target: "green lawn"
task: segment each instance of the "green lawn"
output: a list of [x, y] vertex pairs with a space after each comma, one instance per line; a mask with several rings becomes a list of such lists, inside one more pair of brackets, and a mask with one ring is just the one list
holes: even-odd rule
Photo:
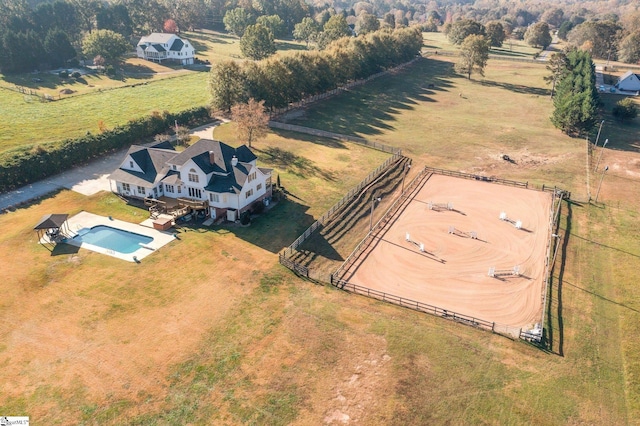
[[0, 151], [6, 150], [27, 144], [38, 144], [61, 140], [82, 135], [89, 131], [95, 133], [99, 131], [99, 122], [103, 121], [107, 129], [148, 114], [154, 111], [177, 111], [206, 104], [208, 100], [206, 85], [207, 72], [202, 72], [176, 78], [153, 81], [137, 86], [95, 92], [54, 102], [44, 103], [22, 94], [6, 90], [0, 90], [0, 113], [5, 118], [0, 125]]

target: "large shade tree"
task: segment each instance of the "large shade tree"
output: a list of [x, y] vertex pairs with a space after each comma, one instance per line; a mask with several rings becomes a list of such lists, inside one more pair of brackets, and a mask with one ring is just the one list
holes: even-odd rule
[[276, 52], [276, 48], [273, 34], [269, 29], [259, 24], [255, 24], [247, 27], [240, 41], [240, 49], [244, 56], [254, 60], [259, 60], [264, 59], [272, 55]]
[[611, 21], [588, 21], [574, 27], [568, 35], [568, 41], [574, 46], [580, 48], [587, 45], [593, 57], [613, 60], [617, 59], [617, 45], [622, 33], [622, 28], [618, 23]]
[[224, 16], [223, 21], [226, 30], [234, 34], [239, 37], [243, 36], [245, 31], [249, 25], [252, 25], [255, 21], [253, 15], [244, 8], [240, 7], [234, 9], [228, 10]]
[[456, 71], [467, 76], [470, 80], [473, 72], [476, 72], [482, 76], [484, 75], [484, 70], [489, 57], [489, 48], [490, 48], [488, 40], [483, 35], [469, 35], [462, 43], [460, 50], [460, 56], [458, 61], [455, 66]]
[[458, 45], [462, 44], [468, 36], [473, 35], [480, 35], [484, 36], [486, 31], [484, 25], [474, 20], [468, 19], [463, 19], [458, 21], [453, 22], [448, 29], [447, 36], [452, 43]]
[[308, 48], [310, 41], [314, 40], [320, 30], [320, 27], [317, 22], [313, 19], [309, 17], [305, 17], [300, 23], [296, 24], [293, 33], [294, 39], [305, 42]]
[[242, 101], [245, 95], [245, 76], [241, 68], [237, 62], [233, 61], [216, 62], [211, 68], [209, 73], [208, 84], [209, 92], [211, 95], [211, 105], [212, 109], [217, 110], [231, 111], [232, 106]]
[[114, 63], [131, 48], [131, 46], [124, 36], [113, 31], [103, 29], [101, 30], [97, 30], [85, 36], [82, 43], [82, 49], [84, 54], [88, 57], [92, 58], [100, 55], [108, 63]]
[[550, 33], [549, 25], [545, 22], [538, 22], [538, 23], [531, 25], [526, 31], [524, 36], [525, 42], [531, 46], [545, 48], [550, 45], [552, 41], [552, 37]]

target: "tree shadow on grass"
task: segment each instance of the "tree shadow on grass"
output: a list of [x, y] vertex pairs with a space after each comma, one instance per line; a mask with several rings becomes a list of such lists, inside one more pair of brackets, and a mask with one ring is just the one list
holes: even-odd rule
[[[600, 93], [600, 100], [601, 104], [600, 111], [600, 115], [605, 121], [600, 134], [598, 151], [600, 150], [605, 140], [610, 139], [605, 150], [616, 150], [640, 153], [640, 118], [626, 121], [623, 123], [613, 117], [612, 111], [617, 102], [625, 98], [615, 94]], [[596, 126], [591, 140], [595, 140], [596, 134], [598, 129]]]
[[390, 75], [378, 78], [365, 85], [356, 87], [332, 99], [311, 106], [305, 116], [289, 121], [293, 124], [312, 127], [350, 136], [370, 136], [380, 134], [384, 131], [395, 131], [393, 123], [398, 115], [405, 111], [414, 109], [420, 102], [436, 102], [433, 95], [440, 91], [448, 91], [452, 86], [451, 80], [456, 77], [452, 63], [432, 58], [427, 59], [423, 58], [406, 68]]
[[307, 178], [317, 176], [329, 181], [335, 181], [336, 179], [334, 172], [324, 170], [315, 165], [313, 161], [285, 150], [278, 147], [268, 147], [263, 150], [254, 149], [259, 153], [261, 161], [267, 164], [278, 168], [300, 177]]
[[262, 248], [273, 253], [277, 253], [289, 245], [315, 221], [314, 217], [306, 213], [310, 206], [301, 204], [289, 198], [278, 201], [271, 209], [262, 213], [252, 221], [251, 225], [247, 227], [242, 227], [236, 226], [219, 228], [217, 231], [223, 233], [228, 232], [232, 233], [243, 240]]
[[550, 90], [541, 88], [521, 85], [516, 85], [508, 83], [499, 82], [484, 80], [477, 82], [483, 86], [496, 87], [504, 89], [511, 91], [515, 93], [523, 94], [527, 94], [541, 96], [550, 96]]
[[291, 131], [283, 130], [284, 129], [271, 128], [270, 131], [275, 134], [276, 134], [285, 139], [290, 139], [295, 141], [299, 141], [310, 142], [319, 145], [325, 146], [330, 148], [339, 149], [346, 149], [345, 145], [342, 141], [338, 140]]
[[[191, 45], [195, 48], [196, 52], [202, 55], [204, 53], [210, 51], [210, 49], [208, 45], [199, 41], [195, 39], [190, 39]], [[223, 42], [226, 43], [228, 42]]]
[[276, 44], [277, 51], [306, 51], [308, 50], [305, 45], [302, 45], [288, 41], [282, 40], [276, 41]]
[[212, 43], [221, 44], [231, 44], [240, 39], [235, 36], [231, 35], [219, 34], [214, 34], [194, 33], [187, 36], [188, 39], [196, 49], [196, 51], [201, 51], [197, 46], [201, 46], [204, 48], [202, 50], [209, 50], [200, 40], [205, 40]]

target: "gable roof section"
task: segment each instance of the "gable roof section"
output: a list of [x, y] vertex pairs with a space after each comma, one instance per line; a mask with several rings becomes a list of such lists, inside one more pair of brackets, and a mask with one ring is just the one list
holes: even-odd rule
[[232, 172], [227, 175], [220, 176], [218, 175], [213, 175], [205, 189], [208, 191], [218, 193], [232, 193], [239, 194], [247, 179], [251, 165], [247, 163], [239, 163], [234, 167], [232, 167]]
[[632, 71], [627, 71], [627, 72], [620, 76], [619, 80], [617, 81], [622, 81], [633, 75], [635, 75], [636, 78], [640, 79], [640, 74], [635, 73]]
[[181, 51], [184, 45], [184, 43], [181, 39], [177, 38], [176, 38], [171, 46], [169, 50], [174, 51]]
[[119, 168], [112, 173], [108, 178], [114, 180], [140, 186], [149, 186], [149, 184], [154, 184], [165, 176], [169, 170], [167, 162], [177, 155], [174, 150], [155, 148], [150, 148], [134, 145], [128, 151], [127, 156], [130, 156], [142, 170], [142, 172], [127, 170]]
[[[180, 166], [184, 165], [187, 161], [192, 159], [205, 174], [213, 173], [224, 174], [228, 173], [232, 170], [231, 161], [234, 155], [235, 155], [239, 162], [248, 163], [258, 158], [245, 146], [234, 148], [222, 142], [208, 139], [201, 139], [196, 143], [189, 147], [170, 161], [172, 163]], [[210, 161], [210, 153], [214, 154], [214, 165]]]

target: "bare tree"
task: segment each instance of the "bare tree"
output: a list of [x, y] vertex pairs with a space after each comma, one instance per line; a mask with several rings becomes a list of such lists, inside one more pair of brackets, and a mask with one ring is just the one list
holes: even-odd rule
[[259, 102], [252, 98], [246, 104], [242, 103], [232, 107], [232, 120], [237, 124], [237, 139], [241, 142], [245, 142], [251, 148], [252, 142], [265, 137], [268, 130], [269, 115], [265, 112], [264, 101]]

